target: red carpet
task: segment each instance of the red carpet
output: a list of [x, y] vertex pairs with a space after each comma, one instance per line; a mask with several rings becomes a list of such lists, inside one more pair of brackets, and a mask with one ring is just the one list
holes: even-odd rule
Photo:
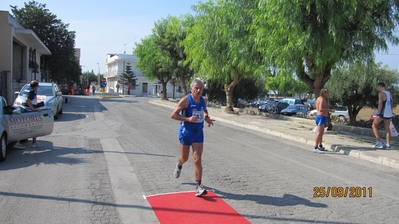
[[193, 224], [197, 223], [202, 224], [223, 223], [246, 224], [251, 223], [242, 216], [225, 202], [214, 193], [208, 190], [208, 194], [201, 197], [195, 197], [195, 192], [188, 192], [165, 194], [150, 196], [146, 197], [153, 209], [158, 219], [161, 224], [169, 224], [167, 223], [179, 224], [188, 223]]

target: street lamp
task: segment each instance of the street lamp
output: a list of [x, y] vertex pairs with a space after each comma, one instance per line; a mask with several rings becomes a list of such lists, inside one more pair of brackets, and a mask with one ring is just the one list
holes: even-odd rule
[[[101, 88], [101, 79], [102, 78], [101, 75], [99, 63], [97, 63], [98, 67], [97, 83], [98, 86], [100, 86], [99, 88]], [[101, 92], [102, 94], [102, 91]]]
[[97, 63], [98, 67], [98, 80], [97, 80], [99, 84], [100, 82], [100, 77], [101, 79], [100, 75], [101, 76], [99, 63]]

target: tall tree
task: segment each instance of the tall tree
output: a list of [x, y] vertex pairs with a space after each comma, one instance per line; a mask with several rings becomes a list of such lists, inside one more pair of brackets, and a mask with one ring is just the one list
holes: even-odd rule
[[167, 91], [166, 86], [169, 81], [173, 78], [173, 75], [169, 72], [168, 68], [168, 64], [162, 56], [161, 50], [159, 46], [156, 41], [158, 37], [154, 34], [153, 34], [141, 40], [141, 43], [137, 44], [136, 48], [134, 52], [138, 59], [136, 67], [150, 80], [158, 80], [162, 83], [163, 94], [161, 95], [161, 99], [165, 100], [167, 95]]
[[184, 51], [185, 49], [181, 42], [186, 38], [187, 33], [187, 29], [193, 26], [194, 22], [194, 17], [191, 15], [184, 15], [186, 16], [174, 17], [170, 16], [163, 20], [166, 24], [166, 30], [161, 36], [163, 56], [169, 57], [170, 69], [170, 73], [174, 75], [180, 82], [182, 90], [183, 95], [187, 95], [187, 82], [194, 74], [193, 70], [190, 68], [190, 64]]
[[195, 25], [189, 29], [189, 33], [183, 43], [189, 60], [192, 64], [191, 66], [196, 73], [204, 75], [209, 79], [218, 80], [224, 83], [223, 87], [226, 94], [226, 111], [233, 111], [233, 96], [234, 88], [240, 83], [243, 78], [253, 76], [255, 72], [260, 64], [260, 54], [253, 50], [255, 40], [251, 37], [249, 28], [252, 22], [252, 18], [250, 12], [255, 6], [250, 1], [228, 0], [222, 0], [217, 2], [211, 1], [204, 3], [200, 3], [193, 8], [197, 12]]
[[[264, 83], [254, 78], [244, 78], [238, 86], [234, 89], [233, 96], [233, 105], [237, 105], [239, 99], [243, 99], [247, 101], [257, 98], [259, 94], [263, 92], [264, 87]], [[208, 94], [209, 101], [215, 101], [219, 103], [225, 102], [226, 98], [226, 94], [224, 90], [224, 84], [219, 80], [215, 80], [209, 79], [206, 81], [207, 87], [203, 93]]]
[[[346, 64], [334, 69], [331, 78], [326, 85], [330, 90], [330, 104], [341, 104], [348, 107], [350, 120], [351, 125], [356, 123], [356, 117], [362, 108], [367, 107], [376, 108], [378, 100], [377, 83], [382, 81], [386, 84], [386, 88], [392, 92], [393, 99], [398, 99], [399, 93], [398, 89], [396, 87], [399, 83], [399, 72], [381, 64], [376, 64], [372, 63], [368, 64], [362, 63], [355, 63], [351, 64]], [[394, 100], [395, 105], [398, 101]]]
[[125, 72], [121, 75], [120, 79], [126, 83], [128, 85], [136, 85], [136, 76], [135, 76], [131, 66], [130, 63], [127, 63], [125, 67]]
[[277, 95], [277, 93], [280, 94], [286, 95], [303, 94], [309, 92], [309, 88], [301, 81], [297, 79], [297, 78], [290, 74], [284, 74], [281, 70], [278, 75], [274, 76], [271, 76], [267, 77], [265, 88], [272, 91]]
[[74, 47], [75, 43], [75, 31], [68, 31], [69, 24], [64, 23], [46, 8], [46, 4], [42, 4], [35, 1], [29, 1], [28, 3], [24, 3], [24, 7], [19, 9], [17, 6], [11, 6], [13, 15], [18, 22], [26, 29], [32, 29], [39, 38], [46, 46], [51, 51], [52, 55], [47, 56], [43, 56], [41, 67], [45, 72], [49, 74], [49, 78], [57, 82], [63, 82], [71, 80], [78, 81], [77, 79], [81, 73], [77, 73], [75, 53]]
[[83, 84], [86, 86], [91, 84], [91, 82], [97, 82], [97, 77], [94, 72], [93, 70], [91, 71], [89, 71], [83, 72], [79, 79], [80, 80], [82, 81], [82, 85]]
[[309, 0], [286, 0], [283, 5], [281, 0], [256, 0], [257, 8], [253, 11], [254, 21], [252, 25], [253, 30], [256, 34], [255, 37], [257, 49], [264, 55], [268, 63], [273, 62], [278, 67], [293, 72], [313, 90], [314, 94], [318, 96], [320, 91], [330, 78], [332, 69], [340, 63], [358, 61], [373, 61], [375, 50], [388, 50], [387, 42], [398, 45], [398, 38], [394, 31], [398, 24], [399, 18], [397, 14], [399, 7], [399, 1], [391, 0], [337, 0], [333, 1]]

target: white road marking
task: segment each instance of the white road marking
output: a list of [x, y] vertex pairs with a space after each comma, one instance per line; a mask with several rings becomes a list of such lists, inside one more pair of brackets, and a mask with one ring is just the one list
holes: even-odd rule
[[104, 153], [107, 164], [109, 176], [117, 211], [118, 211], [121, 222], [125, 224], [132, 223], [159, 223], [152, 209], [147, 200], [142, 200], [142, 197], [145, 193], [138, 179], [136, 174], [127, 157], [123, 149], [115, 138], [106, 138], [100, 140]]

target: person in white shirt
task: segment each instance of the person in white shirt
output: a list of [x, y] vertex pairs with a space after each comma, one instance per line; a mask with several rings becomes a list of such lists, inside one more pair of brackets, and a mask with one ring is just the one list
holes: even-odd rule
[[[377, 86], [378, 92], [379, 90], [378, 97], [379, 99], [378, 104], [378, 108], [377, 115], [373, 122], [372, 128], [377, 141], [376, 144], [372, 147], [377, 148], [381, 148], [391, 149], [390, 142], [391, 139], [390, 124], [394, 116], [392, 110], [392, 96], [390, 92], [385, 89], [385, 83], [381, 82], [379, 82]], [[382, 141], [378, 131], [378, 126], [381, 121], [384, 121], [384, 123], [386, 134], [386, 144]]]

